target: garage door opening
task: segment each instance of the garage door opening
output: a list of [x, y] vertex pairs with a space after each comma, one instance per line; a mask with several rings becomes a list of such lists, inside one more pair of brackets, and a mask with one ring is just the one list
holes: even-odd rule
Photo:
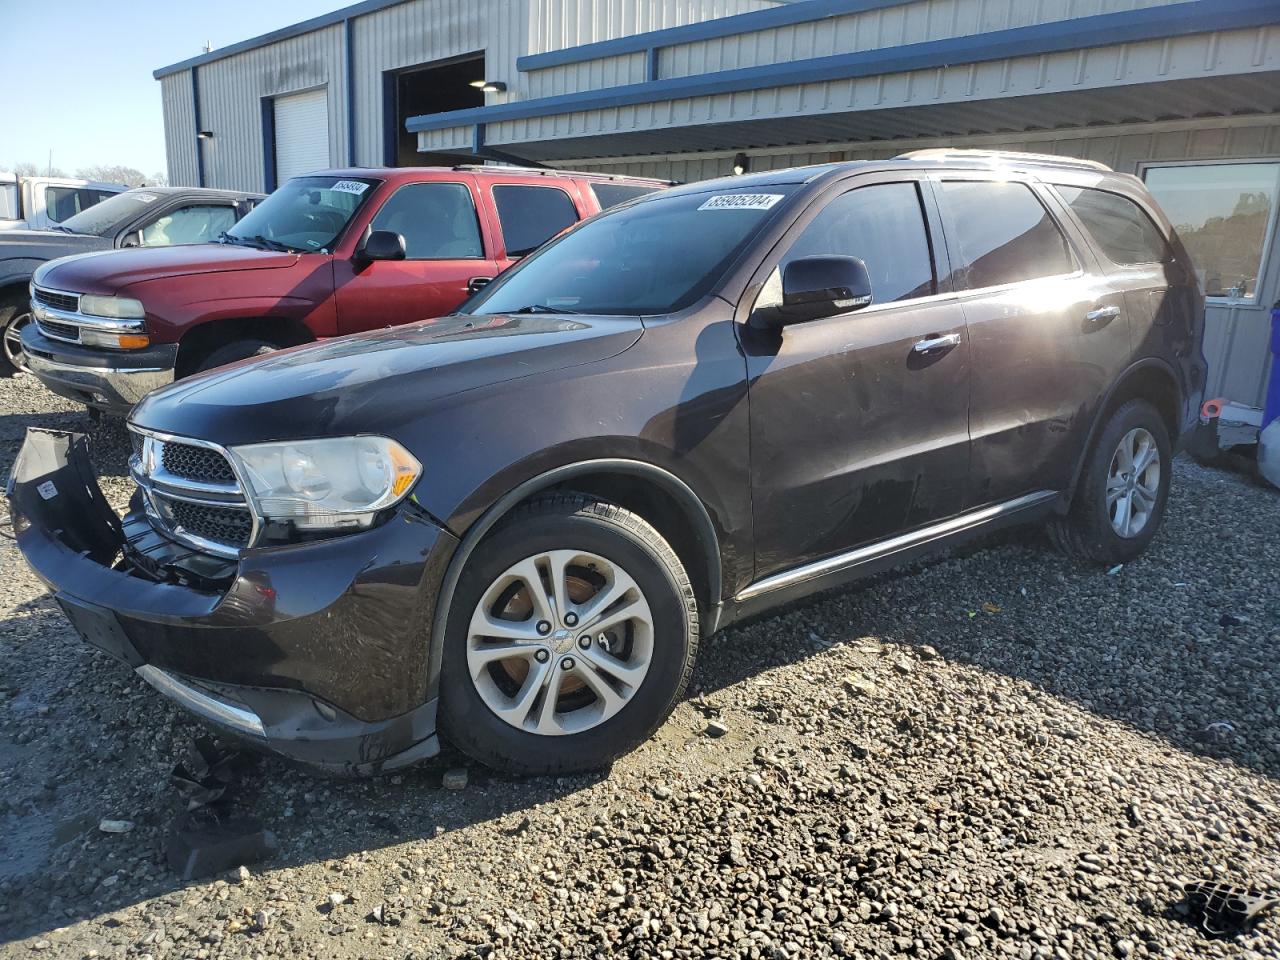
[[325, 87], [301, 93], [275, 97], [272, 106], [272, 115], [275, 184], [268, 184], [271, 189], [293, 177], [332, 167], [330, 155], [327, 93]]
[[453, 162], [452, 156], [421, 153], [417, 152], [417, 135], [406, 131], [405, 122], [409, 117], [485, 106], [484, 92], [473, 86], [473, 82], [485, 79], [485, 58], [482, 52], [383, 73], [384, 135], [384, 162], [390, 166], [411, 166]]

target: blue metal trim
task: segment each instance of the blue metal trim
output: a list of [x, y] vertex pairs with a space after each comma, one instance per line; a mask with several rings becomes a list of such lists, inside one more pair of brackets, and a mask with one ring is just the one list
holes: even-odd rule
[[843, 80], [945, 66], [983, 62], [1209, 32], [1257, 27], [1280, 23], [1280, 4], [1273, 0], [1190, 0], [1182, 3], [866, 51], [661, 80], [408, 118], [405, 129], [412, 132], [447, 128], [481, 122], [498, 122], [769, 88]]
[[352, 167], [356, 166], [356, 132], [355, 109], [356, 82], [355, 75], [354, 18], [348, 17], [344, 22], [345, 70], [347, 135], [347, 164]]
[[340, 23], [345, 20], [371, 13], [402, 3], [407, 0], [364, 0], [338, 10], [252, 38], [176, 63], [156, 69], [152, 76], [157, 79], [194, 67]]
[[202, 129], [202, 124], [198, 76], [198, 70], [193, 66], [190, 71], [192, 88], [192, 98], [196, 160], [197, 186], [203, 188], [205, 184], [205, 174], [203, 152], [203, 143], [199, 135]]
[[277, 178], [275, 146], [274, 97], [261, 97], [260, 103], [262, 128], [264, 193], [271, 193], [277, 188]]
[[915, 0], [808, 0], [802, 3], [787, 4], [773, 8], [745, 13], [542, 53], [519, 57], [516, 62], [518, 71], [527, 72], [557, 66], [646, 51], [651, 49], [731, 36], [873, 10], [903, 5]]

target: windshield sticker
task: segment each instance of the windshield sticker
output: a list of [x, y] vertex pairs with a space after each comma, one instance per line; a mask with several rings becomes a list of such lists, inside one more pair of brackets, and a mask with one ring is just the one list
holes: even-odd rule
[[769, 210], [778, 202], [783, 199], [783, 195], [769, 194], [723, 194], [713, 196], [698, 207], [698, 211], [705, 210]]
[[359, 195], [368, 189], [368, 184], [360, 181], [348, 180], [339, 180], [330, 188], [332, 191], [349, 193]]
[[136, 199], [142, 202], [147, 203], [153, 202], [157, 199], [157, 195], [146, 193], [134, 194]]

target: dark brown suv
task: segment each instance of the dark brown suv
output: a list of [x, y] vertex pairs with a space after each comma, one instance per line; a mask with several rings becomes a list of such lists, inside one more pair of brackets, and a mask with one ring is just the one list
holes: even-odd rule
[[490, 284], [452, 317], [299, 347], [202, 375], [149, 395], [131, 414], [137, 495], [122, 521], [105, 506], [90, 474], [82, 438], [33, 431], [14, 470], [11, 501], [20, 547], [87, 640], [116, 654], [169, 696], [225, 730], [309, 764], [358, 773], [390, 769], [437, 752], [437, 728], [480, 760], [515, 771], [544, 772], [599, 767], [651, 735], [683, 693], [700, 639], [736, 621], [1000, 525], [1047, 519], [1060, 546], [1084, 560], [1111, 564], [1139, 555], [1160, 527], [1177, 440], [1195, 420], [1204, 381], [1202, 298], [1184, 249], [1140, 182], [1094, 164], [1028, 155], [947, 152], [783, 171], [696, 184], [637, 199], [584, 222]]

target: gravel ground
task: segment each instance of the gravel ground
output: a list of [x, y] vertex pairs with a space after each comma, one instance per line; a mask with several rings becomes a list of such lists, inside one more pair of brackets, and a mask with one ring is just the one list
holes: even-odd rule
[[[1208, 876], [1280, 890], [1280, 494], [1205, 468], [1178, 462], [1167, 525], [1148, 556], [1114, 574], [1073, 564], [1048, 551], [1037, 532], [1020, 531], [719, 636], [704, 647], [692, 695], [655, 738], [604, 776], [506, 781], [449, 754], [430, 766], [370, 782], [321, 781], [266, 758], [246, 776], [234, 808], [262, 818], [281, 840], [278, 856], [227, 877], [182, 884], [164, 863], [160, 841], [180, 802], [166, 778], [197, 728], [122, 666], [80, 643], [8, 541], [0, 544], [0, 956], [167, 957], [913, 956], [921, 958], [1280, 957], [1280, 915], [1236, 941], [1208, 941], [1173, 908], [1181, 880]], [[88, 419], [21, 377], [0, 382], [0, 455], [4, 473], [28, 424], [89, 428]], [[97, 430], [97, 452], [111, 498], [125, 497], [123, 432]], [[442, 774], [463, 766], [470, 778], [462, 790], [443, 789]], [[101, 833], [101, 818], [131, 820], [130, 833]]]

